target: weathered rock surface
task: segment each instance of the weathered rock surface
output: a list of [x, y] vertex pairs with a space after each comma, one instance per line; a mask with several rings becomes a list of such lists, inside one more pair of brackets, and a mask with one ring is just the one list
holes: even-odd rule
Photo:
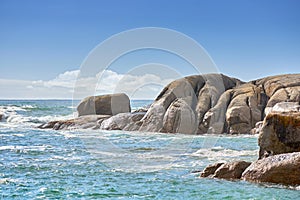
[[141, 125], [140, 121], [141, 119], [145, 114], [146, 113], [140, 112], [141, 113], [135, 112], [137, 113], [121, 113], [104, 120], [102, 122], [100, 126], [100, 129], [109, 130], [119, 130], [134, 131], [138, 130]]
[[290, 153], [277, 155], [262, 159], [252, 163], [242, 174], [242, 179], [245, 180], [255, 182], [265, 182], [282, 184], [291, 185], [300, 185], [300, 152]]
[[190, 97], [186, 97], [188, 98], [179, 98], [172, 102], [172, 103], [167, 110], [165, 115], [163, 119], [163, 126], [161, 132], [172, 133], [177, 133], [194, 134], [197, 129], [197, 120], [195, 112], [191, 107], [193, 103], [193, 99]]
[[256, 123], [262, 119], [262, 109], [260, 108], [261, 102], [261, 96], [260, 89], [254, 85], [249, 83], [236, 88], [231, 90], [231, 100], [228, 106], [226, 114], [226, 120], [228, 129], [227, 132], [233, 134], [246, 133], [250, 133], [251, 129], [255, 126]]
[[84, 116], [80, 116], [80, 117], [68, 120], [54, 121], [52, 121], [41, 125], [37, 128], [45, 129], [50, 128], [56, 130], [60, 130], [79, 129], [89, 129], [87, 128], [97, 129], [100, 127], [99, 122], [103, 121], [103, 120], [108, 118], [112, 116], [108, 115], [86, 115]]
[[122, 93], [117, 93], [119, 94], [114, 94], [95, 96], [91, 96], [84, 99], [80, 102], [77, 108], [78, 114], [78, 116], [89, 115], [115, 115], [119, 113], [124, 113], [129, 112], [131, 111], [129, 98], [126, 94]]
[[218, 178], [231, 180], [229, 179], [240, 179], [242, 175], [242, 174], [247, 167], [251, 164], [250, 162], [242, 161], [233, 161], [235, 162], [226, 163], [220, 166], [215, 172], [213, 176], [213, 178]]
[[[118, 126], [125, 130], [131, 130], [155, 132], [194, 134], [212, 133], [217, 134], [227, 133], [236, 134], [247, 134], [259, 131], [260, 127], [255, 128], [256, 124], [264, 119], [265, 115], [269, 113], [278, 102], [300, 102], [300, 74], [294, 74], [274, 76], [263, 78], [245, 83], [237, 79], [226, 76], [222, 74], [207, 74], [190, 76], [173, 81], [164, 88], [148, 109], [138, 110], [146, 114], [140, 120], [128, 124], [128, 126]], [[92, 114], [96, 114], [115, 115], [121, 113], [130, 113], [130, 107], [129, 98], [124, 94], [115, 94], [85, 98], [79, 105], [77, 109], [80, 116]], [[114, 121], [124, 119], [127, 123], [131, 115], [121, 115], [111, 120]], [[105, 129], [115, 129], [115, 127], [109, 128], [107, 124], [114, 127], [113, 123], [106, 122]]]
[[200, 174], [201, 177], [212, 177], [217, 169], [222, 165], [225, 163], [216, 163], [214, 164], [208, 165]]
[[[181, 133], [186, 133], [190, 134], [199, 132], [200, 133], [206, 133], [210, 124], [214, 124], [220, 122], [224, 125], [224, 120], [225, 116], [218, 113], [223, 111], [221, 110], [216, 110], [217, 114], [214, 115], [214, 118], [210, 118], [210, 121], [205, 123], [209, 125], [203, 125], [203, 118], [208, 111], [217, 104], [218, 100], [224, 91], [232, 88], [242, 83], [241, 81], [221, 74], [209, 74], [205, 75], [199, 75], [186, 77], [172, 82], [164, 88], [149, 109], [142, 121], [141, 131], [166, 132], [174, 132], [174, 130], [181, 130]], [[175, 127], [171, 129], [169, 125], [173, 123], [178, 126], [186, 126], [182, 124], [192, 124], [191, 129], [193, 130], [186, 130], [185, 128]], [[180, 115], [177, 113], [188, 113], [192, 116], [180, 119], [186, 119], [182, 121], [174, 120]], [[194, 131], [194, 114], [196, 114], [196, 128]], [[183, 105], [183, 102], [187, 97], [189, 100], [187, 104]], [[223, 133], [223, 126], [221, 131]]]
[[219, 178], [224, 179], [230, 180], [235, 179], [240, 179], [245, 169], [251, 164], [250, 162], [242, 161], [233, 161], [235, 162], [223, 163], [218, 163], [207, 166], [201, 173], [200, 176], [203, 177]]
[[284, 102], [286, 103], [280, 103], [276, 104], [270, 113], [265, 117], [263, 124], [259, 137], [260, 154], [259, 157], [261, 158], [273, 155], [284, 153], [292, 152], [296, 152], [300, 151], [300, 108], [299, 103]]

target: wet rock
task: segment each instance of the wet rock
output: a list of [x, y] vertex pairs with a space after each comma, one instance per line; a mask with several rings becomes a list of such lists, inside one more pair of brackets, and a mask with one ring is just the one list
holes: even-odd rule
[[220, 166], [224, 164], [225, 163], [214, 163], [216, 164], [212, 164], [208, 166], [200, 173], [200, 177], [209, 177], [213, 176], [215, 172]]
[[260, 147], [260, 153], [259, 157], [261, 158], [273, 155], [284, 153], [292, 152], [296, 152], [300, 151], [300, 120], [299, 103], [290, 103], [286, 102], [284, 103], [276, 104], [273, 109], [266, 117], [264, 120], [261, 132], [260, 133], [258, 142]]
[[129, 98], [126, 94], [122, 93], [117, 93], [119, 94], [112, 94], [96, 96], [91, 96], [84, 99], [80, 102], [77, 108], [78, 114], [78, 116], [89, 115], [115, 115], [119, 113], [124, 113], [129, 112], [131, 111]]
[[300, 185], [300, 152], [290, 153], [277, 155], [262, 159], [254, 162], [244, 171], [242, 175], [242, 179], [245, 180], [255, 182], [265, 182], [281, 184], [292, 185]]
[[213, 176], [213, 178], [218, 178], [231, 180], [229, 179], [240, 179], [242, 175], [242, 174], [247, 167], [251, 164], [251, 162], [241, 161], [234, 161], [236, 162], [232, 162], [226, 163], [220, 166], [215, 172]]
[[51, 121], [41, 125], [37, 128], [46, 129], [62, 130], [77, 129], [88, 129], [90, 128], [95, 129], [99, 128], [99, 124], [98, 121], [101, 120], [109, 118], [110, 117], [112, 117], [108, 115], [84, 115], [86, 116], [81, 116], [77, 118], [66, 120], [55, 121]]

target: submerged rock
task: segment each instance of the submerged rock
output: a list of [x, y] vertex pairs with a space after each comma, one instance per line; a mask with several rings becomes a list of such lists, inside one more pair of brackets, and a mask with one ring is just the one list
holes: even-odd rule
[[242, 175], [242, 179], [245, 180], [255, 182], [265, 182], [281, 184], [292, 185], [300, 185], [300, 152], [290, 153], [277, 155], [262, 159], [254, 162], [244, 171]]
[[260, 147], [260, 153], [259, 158], [267, 157], [267, 156], [291, 152], [296, 152], [300, 151], [300, 114], [299, 109], [300, 107], [298, 103], [292, 103], [286, 102], [284, 103], [276, 104], [270, 113], [265, 117], [262, 128], [260, 133], [258, 142]]
[[78, 115], [78, 116], [89, 115], [115, 115], [119, 113], [124, 113], [129, 112], [131, 111], [129, 98], [126, 94], [122, 93], [117, 93], [119, 94], [110, 94], [106, 95], [94, 96], [87, 97], [81, 101], [77, 107]]
[[101, 121], [110, 117], [110, 115], [84, 115], [86, 116], [81, 116], [77, 118], [67, 120], [53, 121], [40, 125], [38, 128], [44, 129], [51, 128], [55, 130], [60, 130], [79, 129], [87, 129], [89, 128], [96, 129], [100, 127], [99, 125], [99, 121]]

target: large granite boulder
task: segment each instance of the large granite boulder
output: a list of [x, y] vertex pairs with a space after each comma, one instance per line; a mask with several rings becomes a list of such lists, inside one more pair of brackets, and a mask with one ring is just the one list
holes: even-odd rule
[[254, 162], [244, 171], [242, 175], [242, 179], [253, 182], [265, 182], [281, 184], [292, 185], [300, 185], [300, 151], [295, 153], [290, 153], [277, 155], [262, 159]]
[[[204, 122], [205, 114], [217, 104], [220, 97], [226, 90], [230, 89], [243, 83], [237, 79], [228, 77], [221, 74], [208, 74], [206, 75], [200, 75], [190, 76], [176, 80], [167, 85], [152, 104], [142, 121], [142, 125], [139, 131], [166, 132], [173, 132], [179, 130], [183, 133], [206, 133], [210, 126], [208, 125], [214, 125], [221, 122], [224, 125], [224, 114], [219, 114], [222, 110], [215, 110], [216, 113], [213, 118], [205, 121]], [[179, 118], [179, 113], [185, 113], [186, 118], [180, 117], [183, 121], [177, 122], [175, 117]], [[191, 124], [191, 130], [187, 130], [183, 128], [184, 124]], [[185, 98], [188, 98], [190, 103], [186, 104]], [[196, 127], [194, 131], [194, 122], [197, 122]], [[178, 126], [182, 127], [171, 127], [171, 125]], [[221, 129], [223, 133], [223, 125]], [[223, 110], [227, 108], [224, 106]], [[188, 114], [191, 115], [187, 117]]]
[[238, 133], [250, 133], [251, 129], [254, 128], [256, 123], [262, 119], [262, 109], [260, 108], [261, 102], [260, 102], [262, 98], [260, 97], [261, 93], [259, 88], [252, 84], [245, 84], [239, 87], [238, 87], [231, 90], [231, 100], [228, 106], [226, 114], [226, 119], [228, 130], [226, 131], [233, 134]]
[[124, 113], [129, 112], [131, 111], [129, 98], [126, 94], [122, 93], [119, 93], [115, 94], [110, 94], [106, 95], [94, 96], [87, 97], [81, 101], [77, 107], [78, 115], [78, 116], [89, 115], [115, 115], [119, 113]]
[[272, 109], [277, 103], [282, 102], [300, 102], [300, 74], [285, 74], [287, 75], [282, 75], [272, 76], [252, 81], [254, 84], [261, 87], [268, 98], [268, 102], [267, 102], [265, 110], [265, 114], [267, 115], [271, 108]]
[[300, 107], [298, 102], [282, 102], [284, 103], [279, 103], [275, 105], [271, 112], [267, 115], [263, 122], [263, 125], [259, 137], [260, 154], [259, 157], [261, 158], [273, 155], [284, 153], [300, 151]]
[[195, 134], [197, 129], [197, 119], [195, 113], [195, 112], [191, 107], [193, 103], [192, 101], [193, 101], [192, 97], [188, 97], [186, 98], [179, 98], [172, 102], [172, 103], [167, 110], [163, 120], [163, 126], [161, 132], [172, 133], [174, 133]]

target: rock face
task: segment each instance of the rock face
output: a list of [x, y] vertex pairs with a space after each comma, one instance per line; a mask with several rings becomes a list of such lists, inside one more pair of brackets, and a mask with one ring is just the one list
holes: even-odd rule
[[[149, 132], [184, 133], [185, 134], [200, 134], [209, 133], [220, 134], [224, 133], [237, 134], [247, 134], [260, 131], [261, 126], [256, 124], [264, 119], [264, 118], [273, 108], [279, 102], [300, 102], [300, 74], [294, 74], [274, 76], [256, 80], [245, 83], [237, 79], [226, 76], [222, 74], [207, 74], [190, 76], [173, 81], [164, 88], [149, 108], [140, 110], [145, 114], [142, 118], [135, 122], [130, 121], [131, 115], [121, 115], [112, 118], [110, 123], [106, 122], [101, 128], [111, 130], [116, 128], [114, 121], [118, 121], [118, 124], [122, 124], [121, 119], [130, 124], [117, 126], [123, 130], [129, 130]], [[131, 109], [128, 96], [124, 94], [114, 94], [112, 95], [107, 95], [87, 97], [79, 104], [77, 109], [79, 116], [88, 115], [116, 115], [120, 113], [129, 113]]]
[[251, 164], [250, 162], [240, 161], [234, 161], [236, 162], [224, 163], [218, 163], [211, 165], [210, 165], [204, 169], [202, 173], [199, 175], [202, 177], [208, 177], [226, 179], [230, 180], [233, 179], [240, 179], [245, 169]]
[[[245, 83], [236, 79], [220, 74], [207, 74], [209, 75], [190, 76], [174, 81], [166, 86], [151, 106], [144, 118], [141, 120], [142, 124], [140, 131], [168, 132], [172, 133], [177, 132], [189, 134], [196, 133], [214, 133], [218, 134], [222, 133], [241, 134], [253, 132], [257, 122], [262, 121], [268, 111], [278, 102], [291, 101], [299, 101], [300, 95], [300, 74], [282, 75], [269, 77]], [[182, 128], [187, 124], [189, 124], [190, 129]], [[183, 115], [187, 117], [179, 117]]]
[[84, 99], [80, 102], [77, 108], [78, 114], [78, 116], [89, 115], [115, 115], [119, 113], [124, 113], [129, 112], [131, 111], [129, 98], [126, 94], [122, 93], [117, 93], [119, 94], [114, 94], [95, 96], [91, 96]]
[[284, 184], [291, 185], [300, 185], [300, 153], [293, 153], [283, 154], [277, 155], [262, 159], [252, 163], [242, 174], [242, 179], [245, 180], [255, 182], [264, 182]]
[[292, 152], [296, 152], [300, 151], [300, 108], [299, 103], [294, 103], [287, 102], [283, 103], [277, 103], [274, 107], [269, 113], [264, 120], [262, 128], [259, 137], [260, 154], [259, 157], [261, 158], [273, 155], [284, 153]]
[[[220, 109], [216, 110], [213, 117], [206, 117], [205, 114], [213, 107], [217, 104], [220, 97], [226, 90], [231, 89], [242, 83], [241, 81], [221, 74], [210, 74], [206, 75], [199, 75], [186, 77], [172, 82], [163, 89], [149, 109], [142, 121], [142, 125], [139, 131], [166, 132], [178, 132], [187, 134], [206, 133], [209, 128], [221, 122], [220, 131], [222, 134], [225, 115], [224, 114], [224, 109], [226, 109], [226, 105]], [[202, 121], [205, 117], [206, 121]], [[191, 126], [188, 129], [187, 126]]]
[[161, 132], [172, 133], [179, 133], [194, 134], [197, 129], [197, 119], [195, 111], [191, 108], [192, 104], [193, 104], [191, 96], [186, 98], [179, 98], [172, 102], [172, 103], [167, 110], [165, 115], [163, 119], [163, 126], [161, 130]]

